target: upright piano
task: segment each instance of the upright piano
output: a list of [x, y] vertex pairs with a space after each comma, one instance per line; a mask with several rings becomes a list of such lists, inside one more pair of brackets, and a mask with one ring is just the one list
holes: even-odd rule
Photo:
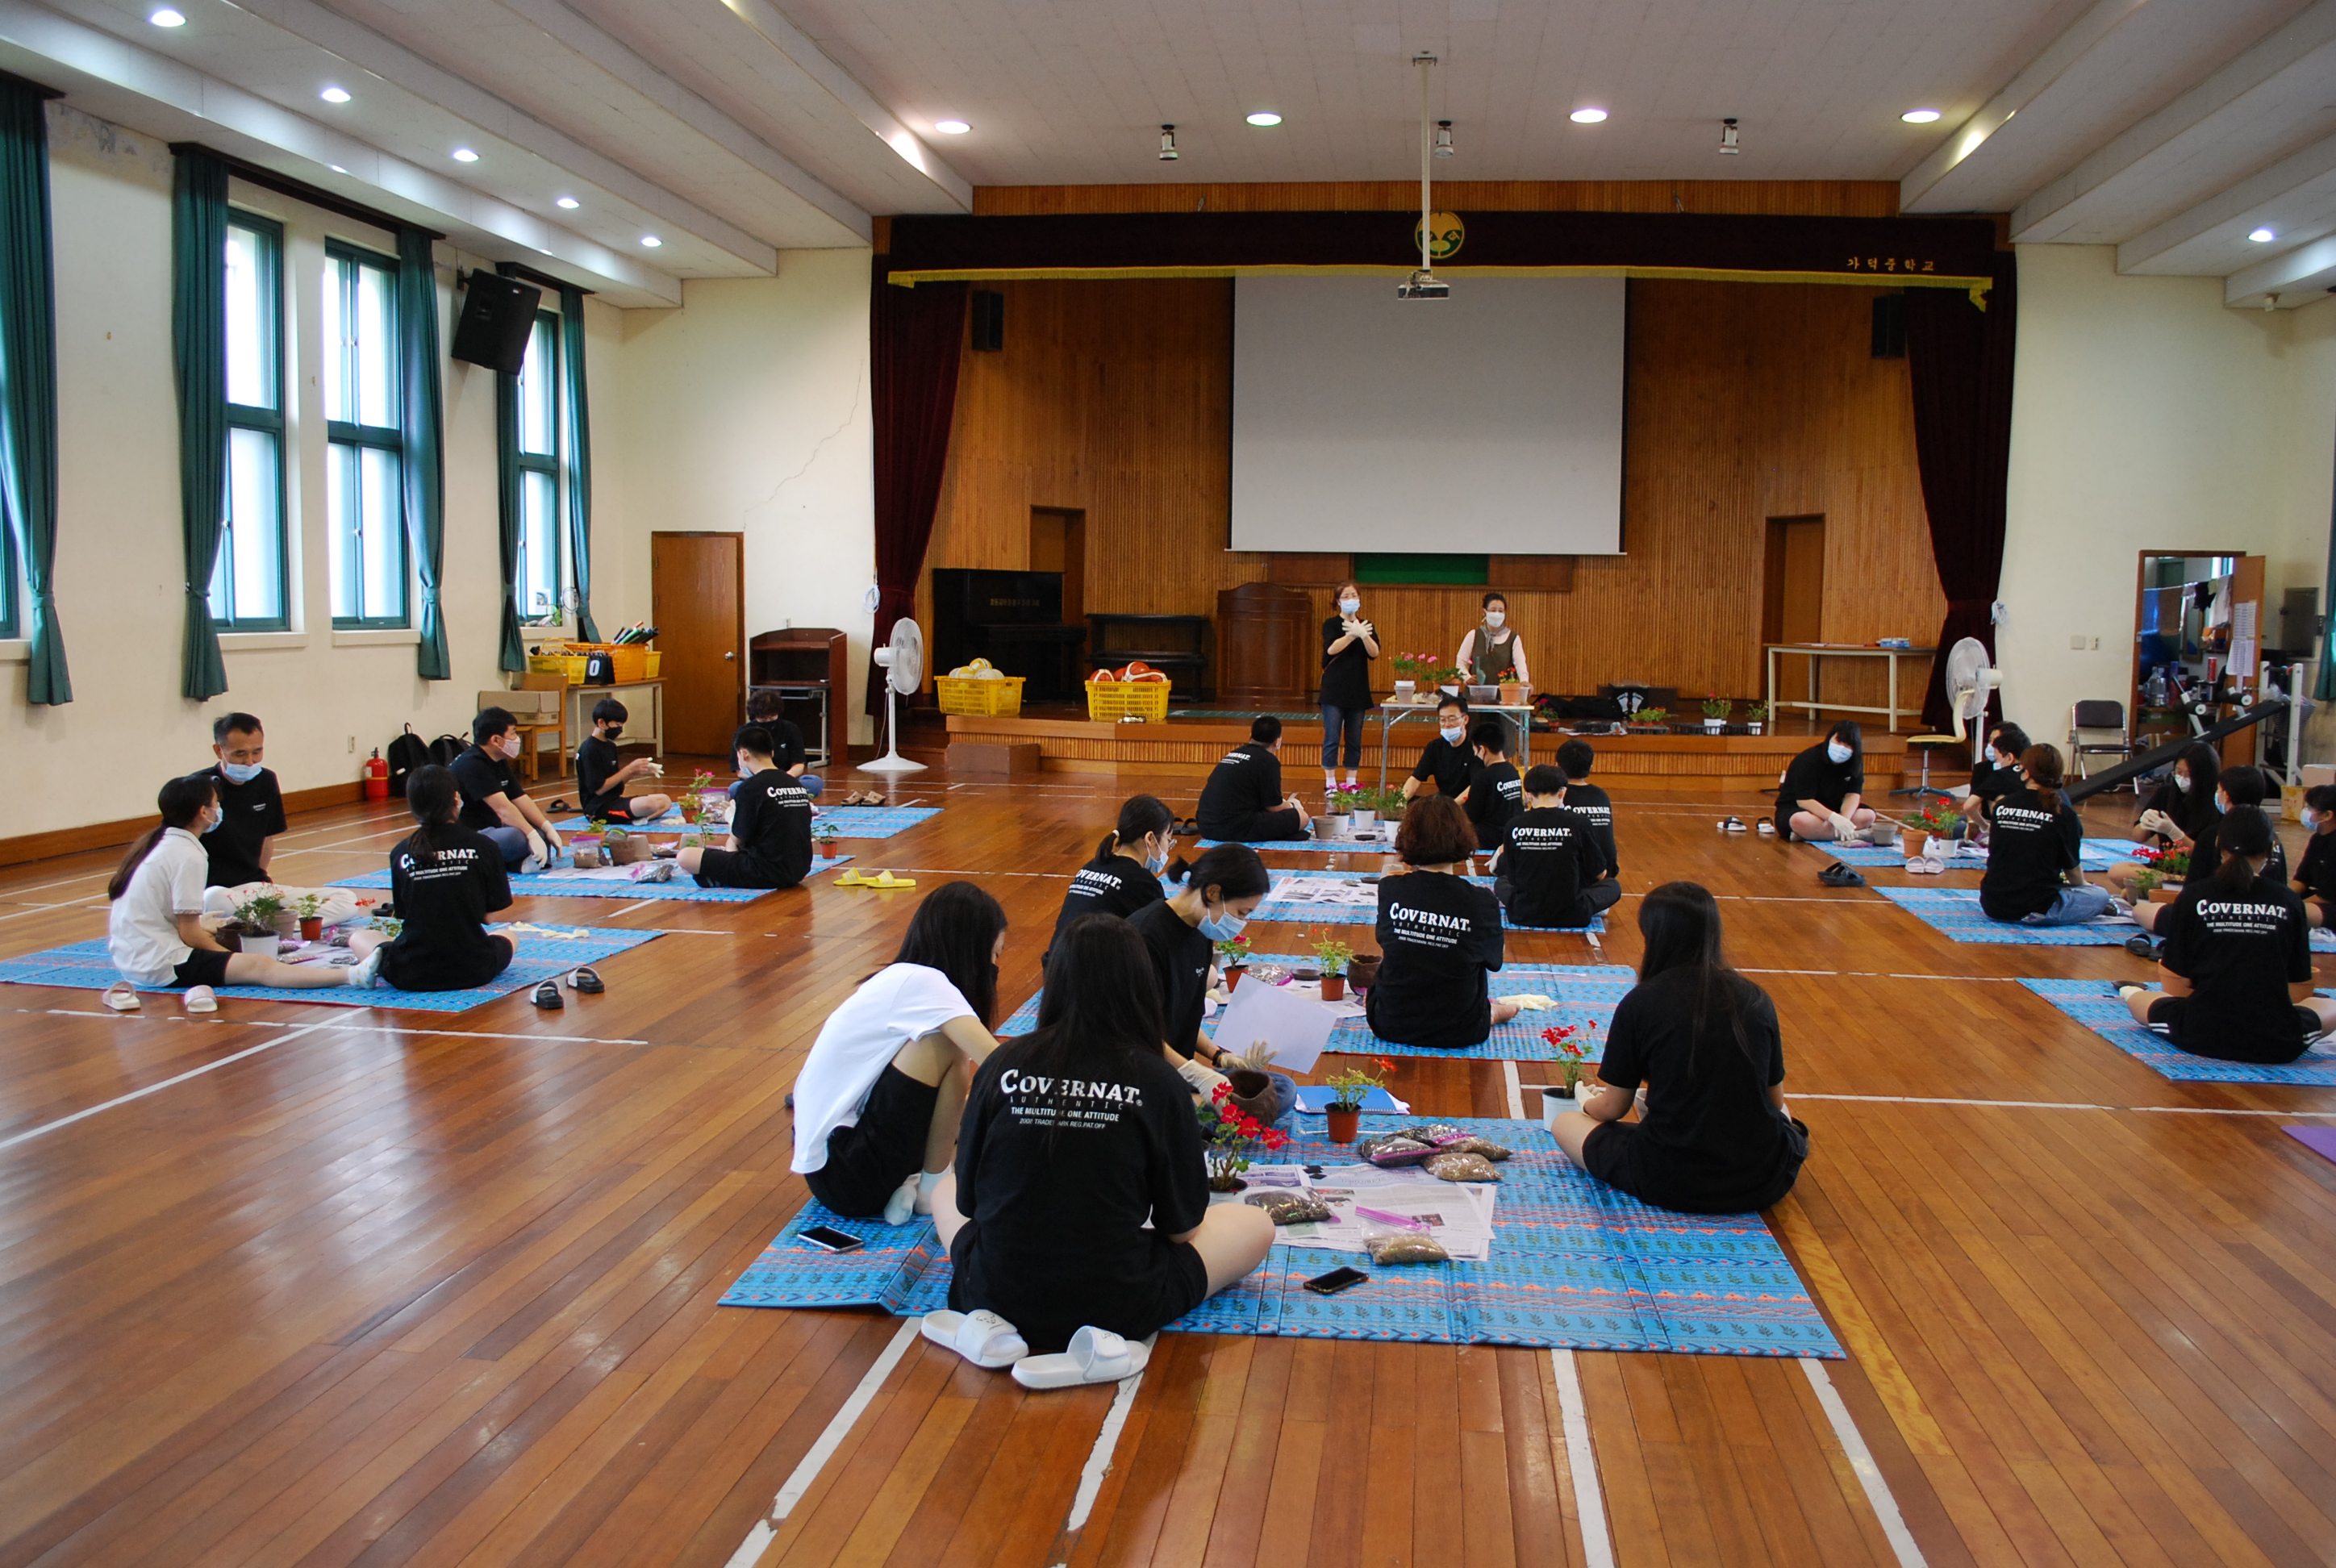
[[1083, 696], [1082, 649], [1087, 635], [1085, 627], [1064, 622], [1062, 573], [938, 568], [933, 570], [932, 670], [939, 676], [980, 656], [1007, 674], [1025, 677], [1024, 701], [1060, 700]]

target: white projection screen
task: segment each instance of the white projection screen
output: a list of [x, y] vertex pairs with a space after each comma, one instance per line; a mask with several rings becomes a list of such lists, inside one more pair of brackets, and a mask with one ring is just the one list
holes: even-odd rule
[[1462, 275], [1445, 300], [1400, 300], [1386, 278], [1245, 277], [1236, 279], [1231, 546], [1238, 550], [1620, 554], [1624, 405], [1626, 283], [1622, 278], [1492, 278]]

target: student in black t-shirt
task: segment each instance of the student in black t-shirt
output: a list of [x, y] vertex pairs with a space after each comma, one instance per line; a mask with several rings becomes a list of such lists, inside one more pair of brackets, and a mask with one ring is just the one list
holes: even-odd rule
[[2214, 1059], [2274, 1065], [2295, 1061], [2314, 1039], [2336, 1025], [2336, 1001], [2314, 996], [2308, 921], [2301, 898], [2264, 872], [2275, 837], [2265, 813], [2253, 805], [2234, 807], [2220, 828], [2221, 862], [2210, 875], [2192, 876], [2158, 925], [2166, 939], [2159, 964], [2163, 989], [2154, 993], [2136, 985], [2119, 989], [2135, 1017], [2184, 1052]]
[[448, 767], [426, 764], [409, 774], [405, 798], [417, 829], [391, 852], [392, 896], [402, 925], [397, 936], [383, 946], [372, 930], [352, 931], [349, 945], [362, 957], [380, 944], [379, 980], [403, 991], [429, 992], [464, 989], [484, 985], [510, 966], [514, 950], [510, 939], [485, 930], [485, 917], [511, 907], [512, 899], [501, 853], [482, 835], [458, 824], [456, 784]]
[[1379, 882], [1377, 935], [1383, 959], [1377, 979], [1366, 995], [1367, 1019], [1373, 1033], [1393, 1043], [1454, 1052], [1479, 1045], [1520, 1010], [1518, 1002], [1489, 998], [1488, 976], [1504, 964], [1504, 944], [1500, 909], [1491, 891], [1464, 880], [1477, 838], [1458, 804], [1438, 795], [1416, 802], [1404, 813], [1395, 847], [1403, 865]]
[[[934, 1190], [932, 1218], [953, 1266], [949, 1304], [954, 1314], [990, 1311], [1005, 1321], [986, 1337], [990, 1347], [1016, 1333], [1027, 1352], [1058, 1352], [1080, 1328], [1093, 1326], [1131, 1340], [1129, 1373], [1144, 1365], [1144, 1339], [1260, 1267], [1275, 1238], [1264, 1211], [1244, 1203], [1210, 1204], [1198, 1125], [1185, 1085], [1160, 1057], [1163, 1007], [1148, 953], [1126, 921], [1087, 915], [1064, 930], [1047, 968], [1037, 1029], [1003, 1044], [979, 1066], [966, 1105], [951, 1173]], [[926, 1331], [943, 1344], [956, 1341], [954, 1319], [943, 1319]], [[1014, 1359], [1010, 1350], [981, 1363], [1000, 1366]]]
[[1465, 800], [1465, 813], [1475, 827], [1479, 850], [1489, 852], [1500, 847], [1506, 823], [1523, 808], [1523, 789], [1520, 775], [1509, 758], [1513, 735], [1507, 719], [1496, 715], [1479, 718], [1471, 728], [1470, 742], [1479, 766]]
[[1556, 764], [1564, 779], [1563, 804], [1588, 822], [1604, 859], [1610, 875], [1619, 875], [1619, 859], [1613, 826], [1613, 808], [1611, 797], [1602, 788], [1587, 782], [1595, 762], [1594, 749], [1585, 741], [1575, 737], [1562, 744], [1556, 753]]
[[[1741, 1213], [1771, 1207], [1790, 1191], [1808, 1151], [1807, 1132], [1785, 1109], [1781, 1036], [1774, 1004], [1762, 989], [1728, 965], [1722, 951], [1720, 917], [1711, 893], [1693, 882], [1672, 882], [1654, 890], [1640, 902], [1638, 919], [1644, 943], [1637, 986], [1618, 1004], [1596, 1072], [1597, 1093], [1582, 1108], [1560, 1114], [1552, 1133], [1567, 1154], [1601, 1181], [1660, 1207], [1691, 1213]], [[1643, 1084], [1648, 1105], [1636, 1124], [1623, 1120]]]
[[1436, 716], [1438, 735], [1427, 743], [1414, 771], [1403, 783], [1402, 793], [1406, 801], [1416, 796], [1425, 784], [1435, 783], [1438, 794], [1461, 802], [1466, 799], [1478, 770], [1478, 763], [1467, 739], [1471, 714], [1464, 696], [1447, 693], [1439, 700]]
[[1202, 853], [1186, 871], [1182, 891], [1162, 901], [1146, 904], [1126, 919], [1148, 945], [1162, 998], [1169, 1062], [1198, 1095], [1206, 1096], [1225, 1079], [1211, 1066], [1222, 1054], [1201, 1027], [1217, 943], [1240, 936], [1251, 913], [1270, 890], [1270, 877], [1257, 852], [1243, 844], [1221, 844]]
[[[746, 719], [770, 732], [774, 742], [773, 760], [778, 768], [795, 779], [814, 800], [823, 794], [823, 779], [806, 771], [807, 755], [800, 728], [783, 716], [784, 706], [781, 692], [767, 688], [756, 688], [749, 696]], [[735, 800], [744, 781], [733, 782], [729, 794]]]
[[1145, 906], [1166, 898], [1158, 877], [1167, 870], [1175, 841], [1173, 815], [1163, 803], [1151, 794], [1138, 794], [1123, 803], [1115, 830], [1103, 837], [1093, 858], [1075, 873], [1062, 903], [1047, 952], [1070, 922], [1086, 914], [1107, 913], [1124, 919]]
[[514, 715], [501, 706], [489, 706], [473, 717], [473, 744], [450, 765], [462, 801], [460, 823], [494, 843], [508, 865], [529, 871], [528, 861], [548, 863], [563, 844], [546, 814], [520, 784], [511, 765], [521, 754], [522, 740]]
[[271, 881], [269, 871], [275, 838], [287, 831], [287, 824], [276, 774], [263, 765], [265, 737], [259, 719], [248, 714], [235, 711], [215, 720], [213, 748], [218, 762], [202, 774], [211, 779], [220, 816], [219, 825], [202, 837], [208, 862], [208, 886], [229, 888]]
[[[692, 847], [680, 850], [674, 864], [707, 888], [782, 889], [798, 886], [809, 872], [813, 857], [811, 798], [794, 779], [775, 767], [770, 734], [759, 725], [747, 725], [734, 734], [734, 758], [745, 783], [735, 800], [730, 831], [722, 847]], [[651, 880], [657, 863], [646, 862], [637, 874], [640, 880]]]
[[1378, 656], [1374, 625], [1361, 618], [1359, 586], [1351, 581], [1339, 584], [1333, 594], [1337, 612], [1324, 621], [1322, 628], [1323, 653], [1319, 700], [1324, 730], [1321, 759], [1327, 796], [1337, 790], [1335, 766], [1340, 760], [1340, 739], [1343, 732], [1343, 761], [1349, 787], [1358, 784], [1364, 714], [1373, 704], [1368, 662]]
[[1862, 755], [1862, 728], [1854, 721], [1840, 721], [1832, 727], [1825, 741], [1796, 755], [1789, 765], [1778, 789], [1775, 821], [1780, 836], [1812, 842], [1841, 841], [1889, 842], [1873, 835], [1878, 815], [1861, 802], [1864, 781]]
[[1621, 897], [1590, 819], [1567, 806], [1570, 788], [1559, 768], [1544, 765], [1533, 768], [1524, 780], [1528, 808], [1505, 825], [1505, 842], [1494, 860], [1496, 898], [1517, 926], [1582, 930]]
[[580, 744], [575, 755], [581, 813], [589, 819], [619, 823], [653, 823], [673, 803], [670, 796], [649, 792], [628, 798], [624, 786], [637, 778], [658, 773], [657, 765], [650, 758], [622, 759], [616, 744], [629, 716], [626, 706], [610, 696], [599, 699], [592, 711], [593, 733]]
[[2031, 743], [2018, 725], [2005, 724], [1990, 731], [1982, 754], [1972, 768], [1968, 794], [1958, 806], [1971, 832], [1983, 841], [1995, 803], [2023, 786], [2019, 769], [2019, 759]]
[[2048, 927], [2078, 923], [2110, 913], [2113, 900], [2106, 889], [2087, 882], [2079, 864], [2083, 824], [2064, 799], [2064, 765], [2058, 748], [2039, 744], [2029, 747], [2020, 759], [2024, 788], [2000, 798], [1996, 803], [1988, 863], [1980, 888], [1981, 909], [1990, 920]]
[[2320, 784], [2306, 790], [2303, 799], [2303, 821], [2312, 833], [2289, 886], [2305, 899], [2310, 925], [2318, 928], [2329, 926], [2336, 913], [2336, 785]]
[[[2211, 745], [2194, 741], [2182, 748], [2167, 778], [2161, 782], [2145, 804], [2129, 835], [2135, 841], [2165, 849], [2189, 852], [2206, 866], [2214, 863], [2211, 836], [2220, 812], [2215, 803], [2221, 772], [2220, 757]], [[2109, 867], [2104, 876], [2119, 897], [2129, 897], [2131, 879], [2147, 867], [2140, 862], [2121, 862]], [[2195, 853], [2202, 842], [2207, 847], [2205, 854]]]
[[[2271, 793], [2271, 780], [2262, 769], [2242, 763], [2220, 769], [2214, 792], [2214, 813], [2197, 826], [2188, 847], [2195, 875], [2203, 875], [2220, 860], [2219, 834], [2230, 811], [2237, 806], [2261, 807]], [[2151, 901], [2136, 901], [2130, 911], [2146, 935], [2127, 940], [2127, 949], [2137, 956], [2153, 959], [2159, 957], [2155, 941], [2174, 905]], [[2285, 885], [2291, 875], [2286, 855], [2274, 830], [2264, 873], [2274, 884]]]
[[1296, 795], [1285, 795], [1278, 755], [1282, 732], [1281, 720], [1270, 714], [1253, 719], [1251, 740], [1225, 755], [1213, 768], [1202, 789], [1197, 810], [1198, 826], [1203, 837], [1228, 842], [1254, 842], [1304, 838], [1310, 817]]

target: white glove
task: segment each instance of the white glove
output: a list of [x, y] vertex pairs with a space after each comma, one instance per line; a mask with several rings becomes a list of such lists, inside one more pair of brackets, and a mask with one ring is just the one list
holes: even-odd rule
[[1846, 842], [1856, 835], [1857, 831], [1854, 823], [1845, 815], [1836, 813], [1830, 815], [1830, 823], [1835, 842]]
[[1179, 1076], [1204, 1100], [1212, 1096], [1216, 1086], [1230, 1082], [1225, 1076], [1202, 1064], [1196, 1058], [1184, 1060], [1176, 1069]]
[[527, 834], [528, 853], [540, 863], [549, 865], [551, 856], [541, 836], [531, 828]]

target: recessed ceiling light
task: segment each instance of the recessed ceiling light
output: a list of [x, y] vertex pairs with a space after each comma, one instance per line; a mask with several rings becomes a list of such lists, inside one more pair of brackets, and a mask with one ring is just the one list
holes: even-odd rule
[[328, 169], [335, 173], [346, 174], [346, 167], [336, 164], [329, 164]]
[[642, 237], [640, 242], [643, 247], [653, 248], [661, 247], [662, 243], [661, 239], [654, 235], [647, 235]]
[[1937, 122], [1942, 117], [1942, 112], [1934, 109], [1918, 108], [1903, 112], [1901, 117], [1904, 122], [1914, 124], [1928, 124]]
[[160, 7], [149, 15], [150, 24], [160, 27], [173, 28], [184, 25], [187, 19], [180, 11], [169, 7]]
[[352, 101], [352, 95], [346, 90], [336, 85], [329, 85], [320, 90], [319, 96], [324, 102], [336, 104], [346, 103]]
[[1282, 118], [1279, 113], [1269, 111], [1260, 111], [1247, 114], [1246, 119], [1249, 124], [1260, 128], [1276, 126], [1282, 122]]
[[1569, 118], [1576, 123], [1591, 124], [1602, 122], [1608, 119], [1608, 112], [1601, 108], [1587, 107], [1572, 111]]
[[468, 163], [478, 161], [480, 155], [474, 151], [466, 147], [454, 149], [451, 156], [457, 161]]
[[955, 119], [947, 119], [935, 122], [935, 129], [941, 132], [955, 135], [968, 133], [971, 128], [968, 122]]
[[556, 199], [556, 205], [564, 209], [575, 209], [580, 207], [580, 200], [571, 196], [561, 196]]
[[2257, 228], [2249, 233], [2247, 238], [2253, 242], [2263, 243], [2274, 240], [2277, 237], [2275, 231], [2269, 228]]

